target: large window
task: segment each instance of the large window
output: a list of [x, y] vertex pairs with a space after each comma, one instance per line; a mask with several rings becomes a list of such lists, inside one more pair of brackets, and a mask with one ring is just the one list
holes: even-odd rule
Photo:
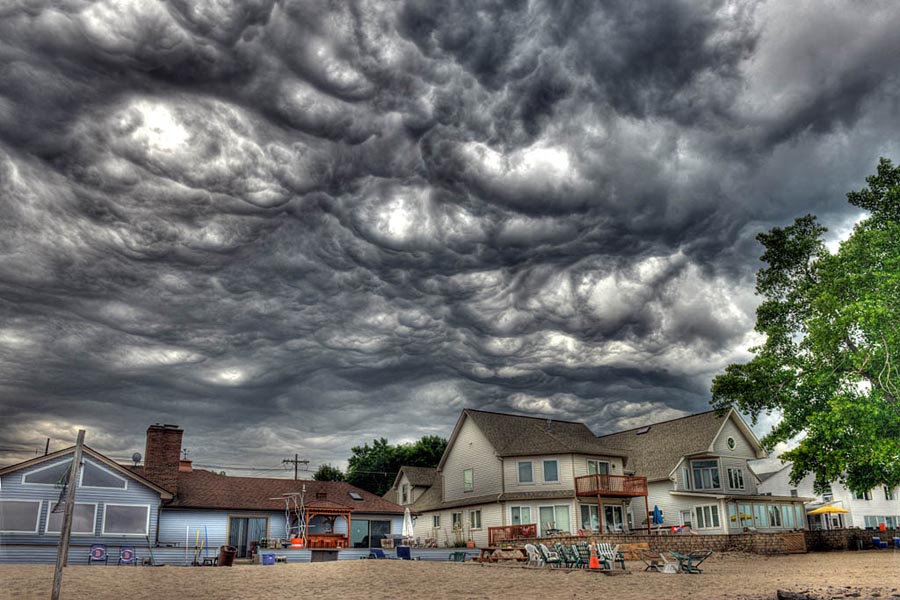
[[782, 527], [781, 507], [777, 505], [768, 505], [769, 525], [771, 527]]
[[471, 529], [481, 529], [482, 526], [481, 521], [481, 510], [473, 510], [469, 512], [469, 524]]
[[581, 513], [581, 518], [582, 528], [586, 530], [598, 531], [600, 522], [599, 517], [599, 506], [591, 504], [583, 504], [580, 509]]
[[692, 463], [693, 477], [693, 487], [698, 490], [707, 489], [721, 489], [718, 464], [717, 460], [704, 460], [702, 461], [695, 461]]
[[610, 463], [606, 461], [592, 460], [587, 461], [588, 474], [593, 474], [608, 475], [610, 472]]
[[127, 489], [127, 480], [115, 474], [88, 461], [86, 461], [81, 472], [81, 487], [116, 489]]
[[473, 468], [463, 470], [464, 487], [463, 488], [464, 492], [469, 492], [473, 491], [474, 487], [474, 477]]
[[102, 535], [139, 535], [143, 536], [149, 534], [149, 521], [150, 505], [134, 505], [106, 504], [104, 507]]
[[570, 518], [568, 505], [558, 505], [554, 506], [543, 506], [539, 507], [540, 527], [543, 535], [548, 535], [549, 530], [556, 530], [564, 532], [570, 531]]
[[543, 460], [543, 474], [544, 482], [559, 482], [559, 475], [558, 460]]
[[0, 500], [0, 532], [9, 533], [37, 533], [42, 501], [37, 500], [33, 501], [29, 500]]
[[34, 470], [24, 474], [22, 480], [22, 484], [55, 485], [61, 485], [65, 479], [67, 474], [71, 468], [72, 462], [70, 458], [69, 460]]
[[518, 463], [518, 483], [533, 483], [533, 463], [530, 461], [522, 461]]
[[462, 516], [463, 516], [462, 512], [452, 512], [452, 528], [455, 530], [462, 528]]
[[794, 511], [792, 505], [786, 505], [782, 507], [782, 518], [783, 526], [788, 529], [794, 529]]
[[763, 528], [767, 527], [766, 512], [766, 506], [762, 504], [753, 504], [754, 520], [754, 525], [758, 528]]
[[528, 524], [533, 522], [531, 519], [531, 508], [527, 506], [515, 506], [511, 508], [511, 523], [514, 525]]
[[718, 509], [718, 505], [708, 505], [706, 506], [699, 506], [695, 507], [696, 519], [696, 528], [701, 529], [720, 528], [720, 522]]
[[738, 489], [743, 490], [745, 486], [744, 487], [744, 483], [743, 470], [739, 468], [728, 468], [727, 471], [728, 474], [729, 488], [734, 489]]
[[[73, 510], [72, 527], [71, 534], [89, 535], [94, 533], [96, 519], [97, 505], [90, 503], [76, 503]], [[64, 505], [58, 506], [58, 512], [54, 512], [55, 506], [51, 503], [51, 509], [48, 513], [45, 532], [60, 534], [64, 513]]]
[[391, 521], [387, 520], [379, 520], [351, 519], [350, 545], [355, 548], [361, 548], [380, 547], [381, 540], [389, 536], [391, 532]]

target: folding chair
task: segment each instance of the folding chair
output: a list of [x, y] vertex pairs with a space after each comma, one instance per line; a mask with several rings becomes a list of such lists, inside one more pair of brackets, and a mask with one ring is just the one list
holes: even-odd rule
[[125, 546], [120, 548], [118, 561], [118, 565], [126, 565], [137, 566], [137, 557], [136, 552], [134, 547], [129, 547]]
[[95, 562], [102, 562], [107, 565], [109, 559], [106, 546], [103, 544], [93, 544], [90, 549], [88, 560], [89, 566]]

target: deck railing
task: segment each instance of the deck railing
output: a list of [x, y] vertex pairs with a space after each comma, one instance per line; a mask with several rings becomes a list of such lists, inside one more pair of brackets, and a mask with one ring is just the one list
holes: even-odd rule
[[647, 495], [647, 479], [643, 477], [594, 474], [576, 478], [576, 495], [581, 496], [612, 496], [635, 497]]
[[521, 539], [533, 538], [537, 537], [537, 523], [528, 524], [492, 527], [488, 528], [489, 539], [488, 544], [492, 547], [499, 545], [506, 541]]

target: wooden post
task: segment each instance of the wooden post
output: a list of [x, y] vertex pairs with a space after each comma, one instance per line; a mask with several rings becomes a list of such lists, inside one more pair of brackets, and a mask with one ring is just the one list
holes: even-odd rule
[[54, 577], [51, 600], [58, 600], [60, 595], [63, 567], [67, 565], [68, 553], [71, 531], [72, 519], [78, 481], [78, 472], [82, 457], [82, 451], [85, 434], [85, 430], [79, 430], [78, 434], [73, 459], [68, 478], [66, 502], [61, 531]]
[[644, 494], [645, 506], [645, 513], [647, 516], [647, 531], [648, 535], [651, 535], [651, 530], [650, 517], [648, 500], [648, 496]]
[[599, 493], [597, 497], [598, 499], [598, 512], [599, 530], [599, 534], [603, 534], [604, 530], [603, 526], [604, 518], [602, 497]]

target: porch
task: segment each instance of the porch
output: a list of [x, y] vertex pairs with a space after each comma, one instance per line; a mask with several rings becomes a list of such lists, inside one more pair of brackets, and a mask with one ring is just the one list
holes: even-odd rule
[[[575, 478], [576, 497], [597, 497], [599, 513], [603, 514], [603, 497], [618, 498], [631, 498], [644, 497], [645, 513], [647, 517], [647, 530], [650, 534], [650, 526], [647, 479], [643, 477], [600, 474], [592, 474]], [[603, 520], [602, 516], [599, 520], [599, 533], [603, 534]]]

